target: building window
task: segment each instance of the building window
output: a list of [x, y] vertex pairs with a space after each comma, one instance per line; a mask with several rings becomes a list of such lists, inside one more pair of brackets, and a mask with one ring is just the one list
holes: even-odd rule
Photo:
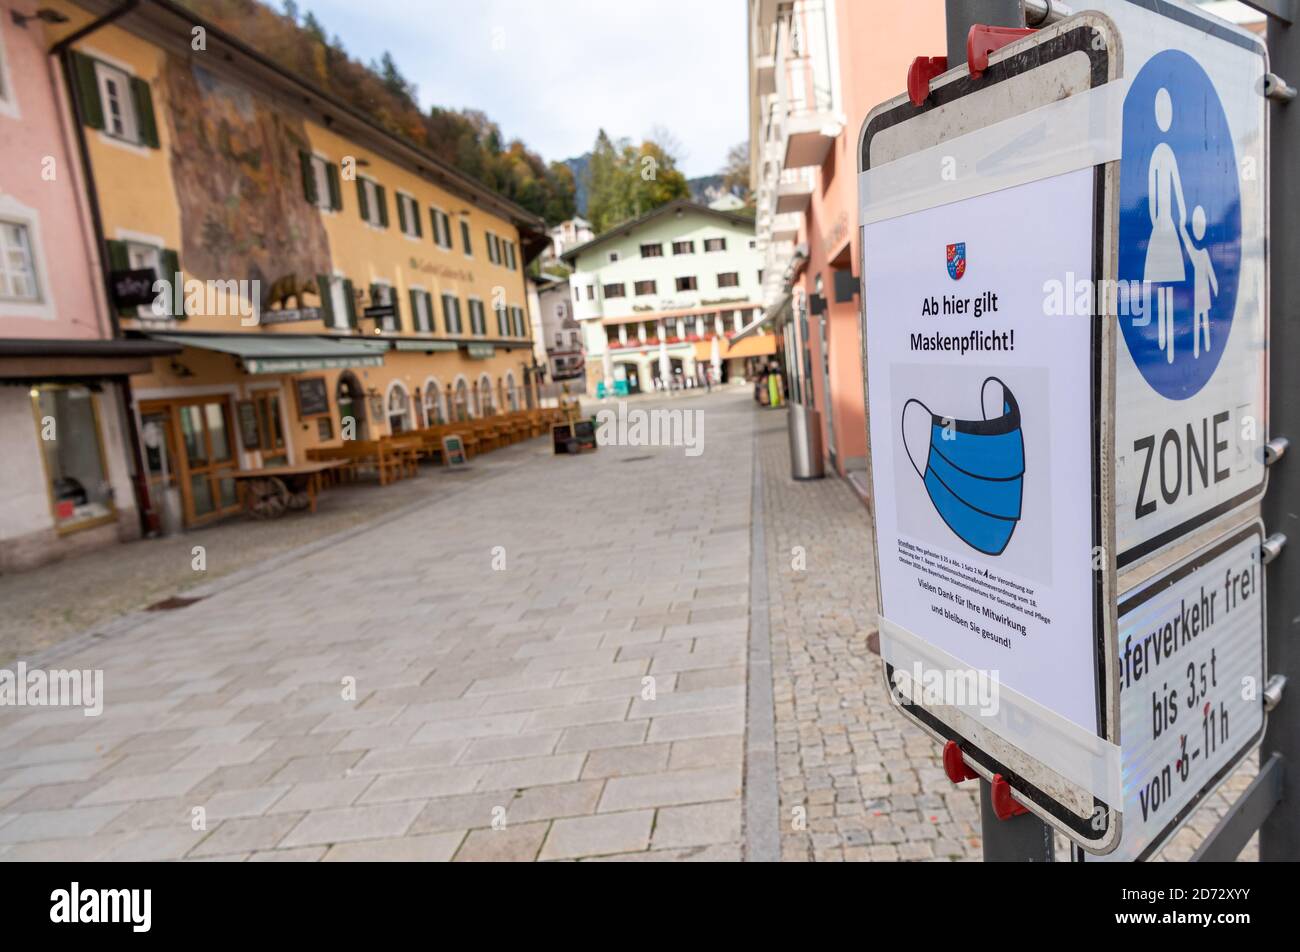
[[688, 291], [697, 290], [697, 278], [693, 276], [676, 277], [676, 291]]
[[656, 281], [652, 280], [642, 280], [634, 283], [634, 294], [638, 296], [647, 295], [652, 295], [656, 293]]
[[471, 234], [469, 222], [463, 219], [460, 222], [460, 227], [464, 254], [468, 257], [472, 257], [473, 253], [472, 249]]
[[303, 183], [304, 196], [308, 202], [324, 210], [340, 210], [342, 206], [338, 167], [324, 158], [305, 151], [299, 152]]
[[695, 249], [693, 240], [687, 240], [683, 241], [674, 241], [672, 245], [673, 255], [693, 254]]
[[587, 300], [594, 300], [595, 296], [595, 285], [593, 284], [587, 286]]
[[0, 299], [14, 301], [37, 302], [41, 300], [41, 292], [38, 282], [29, 229], [25, 223], [0, 220]]
[[486, 336], [486, 327], [485, 312], [482, 300], [474, 298], [469, 298], [468, 303], [471, 333], [477, 336]]
[[434, 324], [432, 304], [432, 298], [430, 294], [421, 288], [411, 288], [410, 294], [414, 327], [416, 331], [429, 333], [434, 331]]
[[504, 241], [506, 265], [510, 270], [517, 270], [517, 262], [515, 244], [511, 241]]
[[495, 413], [490, 376], [484, 374], [480, 377], [477, 389], [477, 403], [480, 416], [487, 416]]
[[95, 71], [103, 114], [105, 131], [117, 138], [132, 142], [139, 142], [138, 126], [135, 105], [132, 100], [130, 78], [122, 71], [105, 63], [96, 61]]
[[523, 307], [514, 307], [515, 336], [521, 338], [526, 338], [528, 335], [525, 320], [525, 313]]
[[603, 297], [607, 299], [620, 298], [625, 296], [625, 283], [611, 283], [603, 285]]
[[510, 320], [512, 309], [503, 304], [495, 308], [496, 313], [497, 329], [498, 336], [504, 337], [509, 335], [508, 325]]
[[462, 422], [470, 418], [469, 387], [463, 377], [456, 382], [453, 394], [453, 415], [456, 422]]
[[400, 313], [398, 309], [397, 299], [392, 286], [386, 282], [375, 282], [371, 284], [370, 295], [371, 305], [377, 307], [391, 306], [392, 310], [391, 314], [379, 317], [376, 321], [376, 328], [388, 332], [399, 332], [401, 328]]
[[324, 286], [325, 294], [322, 295], [322, 305], [326, 311], [326, 325], [336, 330], [348, 330], [356, 326], [355, 301], [352, 294], [351, 282], [339, 276], [322, 276], [319, 280]]
[[756, 248], [756, 240], [752, 239], [748, 241], [748, 246], [751, 250]]
[[641, 258], [663, 257], [663, 247], [662, 243], [653, 243], [649, 244], [641, 244], [640, 249]]
[[726, 250], [726, 238], [711, 238], [704, 240], [704, 252], [718, 252]]
[[396, 199], [399, 218], [399, 227], [403, 234], [411, 238], [422, 238], [421, 218], [416, 200], [411, 196], [401, 192], [396, 192]]
[[757, 272], [757, 281], [760, 286], [763, 282], [764, 269], [759, 269]]
[[463, 332], [460, 302], [454, 294], [444, 293], [442, 297], [445, 327], [448, 334], [458, 335]]
[[31, 390], [35, 422], [42, 451], [50, 505], [56, 528], [61, 531], [85, 528], [112, 520], [115, 516], [115, 507], [104, 454], [97, 396], [84, 386], [41, 385]]
[[435, 378], [430, 378], [426, 381], [423, 393], [423, 407], [426, 424], [430, 426], [444, 424], [446, 420], [443, 397], [440, 385]]
[[739, 286], [739, 276], [737, 272], [718, 273], [717, 278], [718, 288], [724, 288], [735, 287]]
[[612, 251], [608, 253], [608, 263], [615, 263], [619, 261], [619, 253], [616, 251]]
[[357, 178], [359, 209], [361, 218], [373, 226], [384, 228], [388, 226], [388, 217], [386, 197], [386, 191], [383, 186], [368, 178]]
[[501, 255], [500, 242], [496, 235], [490, 232], [486, 232], [486, 244], [488, 259], [491, 264], [501, 264]]
[[450, 251], [452, 244], [449, 216], [444, 212], [435, 208], [430, 208], [433, 241], [440, 247]]
[[399, 382], [394, 382], [389, 391], [387, 403], [387, 415], [391, 434], [398, 434], [410, 430], [410, 400], [405, 387]]

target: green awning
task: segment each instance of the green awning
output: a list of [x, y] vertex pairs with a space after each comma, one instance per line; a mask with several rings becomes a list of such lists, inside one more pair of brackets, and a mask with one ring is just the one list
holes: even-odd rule
[[457, 350], [458, 345], [454, 341], [440, 340], [412, 339], [392, 341], [393, 348], [398, 351], [431, 352], [448, 352]]
[[388, 350], [388, 341], [344, 340], [304, 335], [250, 333], [237, 335], [200, 335], [158, 334], [150, 335], [154, 339], [190, 347], [238, 356], [248, 374], [277, 374], [357, 367], [378, 367], [383, 365], [383, 353]]
[[466, 350], [467, 356], [474, 359], [485, 359], [493, 357], [495, 353], [495, 348], [493, 344], [477, 343], [466, 343]]

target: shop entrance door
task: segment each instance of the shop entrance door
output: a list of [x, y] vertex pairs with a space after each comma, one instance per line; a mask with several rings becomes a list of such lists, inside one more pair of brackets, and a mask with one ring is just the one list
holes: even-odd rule
[[[229, 402], [225, 397], [203, 396], [169, 401], [145, 402], [141, 407], [141, 419], [144, 424], [156, 423], [165, 435], [167, 456], [167, 483], [179, 487], [185, 527], [200, 525], [240, 510], [234, 479], [229, 475], [238, 468], [234, 443]], [[149, 464], [151, 484], [162, 488], [161, 460], [151, 451]]]

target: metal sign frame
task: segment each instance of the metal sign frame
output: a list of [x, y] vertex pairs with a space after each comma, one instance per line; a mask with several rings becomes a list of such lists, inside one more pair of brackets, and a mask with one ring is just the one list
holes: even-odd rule
[[[976, 79], [966, 66], [935, 79], [926, 102], [916, 107], [905, 94], [880, 105], [866, 117], [859, 139], [859, 173], [871, 169], [871, 147], [874, 136], [931, 111], [1077, 53], [1086, 54], [1090, 63], [1090, 89], [1096, 89], [1122, 76], [1122, 49], [1118, 30], [1106, 16], [1096, 13], [1085, 13], [1054, 24], [991, 55], [987, 69]], [[1094, 552], [1099, 546], [1108, 556], [1093, 571], [1094, 652], [1098, 736], [1117, 745], [1119, 726], [1116, 655], [1114, 534], [1115, 516], [1111, 467], [1115, 345], [1111, 324], [1101, 315], [1101, 301], [1095, 301], [1091, 332], [1092, 446], [1092, 533]], [[965, 730], [944, 720], [933, 710], [903, 698], [895, 689], [893, 665], [883, 664], [887, 690], [898, 709], [940, 743], [956, 742], [970, 767], [987, 781], [1000, 774], [1010, 785], [1015, 800], [1074, 841], [1103, 854], [1118, 845], [1122, 814], [1091, 794], [1071, 786], [1053, 772], [1023, 756], [1013, 768], [1007, 755], [998, 756], [977, 746]], [[1094, 166], [1092, 280], [1112, 279], [1118, 262], [1113, 233], [1117, 223], [1118, 161]], [[872, 446], [867, 333], [861, 335], [867, 443]], [[863, 240], [859, 273], [863, 284], [861, 299], [865, 311], [868, 271]], [[883, 605], [878, 539], [874, 551], [878, 604]], [[868, 479], [875, 486], [872, 455], [868, 452]], [[1086, 814], [1068, 804], [1090, 803]], [[1095, 42], [1100, 31], [1107, 42]]]
[[[1263, 523], [1257, 519], [1228, 532], [1122, 597], [1117, 614], [1121, 619], [1249, 538], [1262, 543], [1265, 536]], [[1268, 724], [1268, 710], [1263, 704], [1263, 682], [1259, 686], [1260, 704], [1264, 708], [1259, 728], [1224, 765], [1210, 777], [1133, 861], [1145, 861], [1167, 845], [1196, 810], [1261, 743]], [[1262, 562], [1260, 568], [1260, 627], [1262, 674], [1266, 679], [1268, 668], [1268, 651], [1265, 623], [1267, 616], [1267, 585]], [[1072, 857], [1077, 861], [1086, 861], [1087, 852], [1075, 846]]]

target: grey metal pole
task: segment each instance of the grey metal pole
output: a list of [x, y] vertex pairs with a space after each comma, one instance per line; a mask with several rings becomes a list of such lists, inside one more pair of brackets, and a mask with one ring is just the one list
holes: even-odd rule
[[[1005, 820], [999, 820], [993, 810], [990, 783], [981, 779], [981, 819], [984, 860], [1002, 862], [1050, 862], [1054, 860], [1053, 837], [1050, 827], [1034, 816], [1027, 814]], [[1025, 26], [1021, 0], [946, 0], [946, 30], [948, 67], [952, 68], [966, 62], [967, 42], [970, 27], [975, 24], [1021, 27]]]
[[948, 67], [953, 68], [966, 62], [967, 37], [971, 26], [976, 24], [1017, 27], [1025, 26], [1021, 0], [946, 0], [946, 38]]
[[[1300, 451], [1300, 378], [1296, 373], [1300, 352], [1300, 282], [1294, 263], [1300, 259], [1300, 183], [1294, 173], [1296, 158], [1300, 153], [1300, 107], [1295, 100], [1271, 102], [1271, 200], [1270, 219], [1271, 289], [1270, 364], [1270, 436], [1290, 437], [1292, 449], [1269, 468], [1269, 485], [1262, 509], [1267, 533], [1284, 533], [1290, 541], [1266, 569], [1269, 676], [1285, 675], [1290, 685], [1270, 715], [1260, 754], [1262, 764], [1278, 753], [1285, 769], [1282, 798], [1260, 828], [1260, 860], [1265, 861], [1294, 861], [1300, 858], [1300, 583], [1300, 506]], [[1269, 20], [1267, 36], [1271, 70], [1294, 88], [1300, 80], [1300, 26], [1273, 16]], [[1294, 1], [1286, 5], [1259, 4], [1255, 6], [1280, 6], [1288, 14], [1300, 13]]]

